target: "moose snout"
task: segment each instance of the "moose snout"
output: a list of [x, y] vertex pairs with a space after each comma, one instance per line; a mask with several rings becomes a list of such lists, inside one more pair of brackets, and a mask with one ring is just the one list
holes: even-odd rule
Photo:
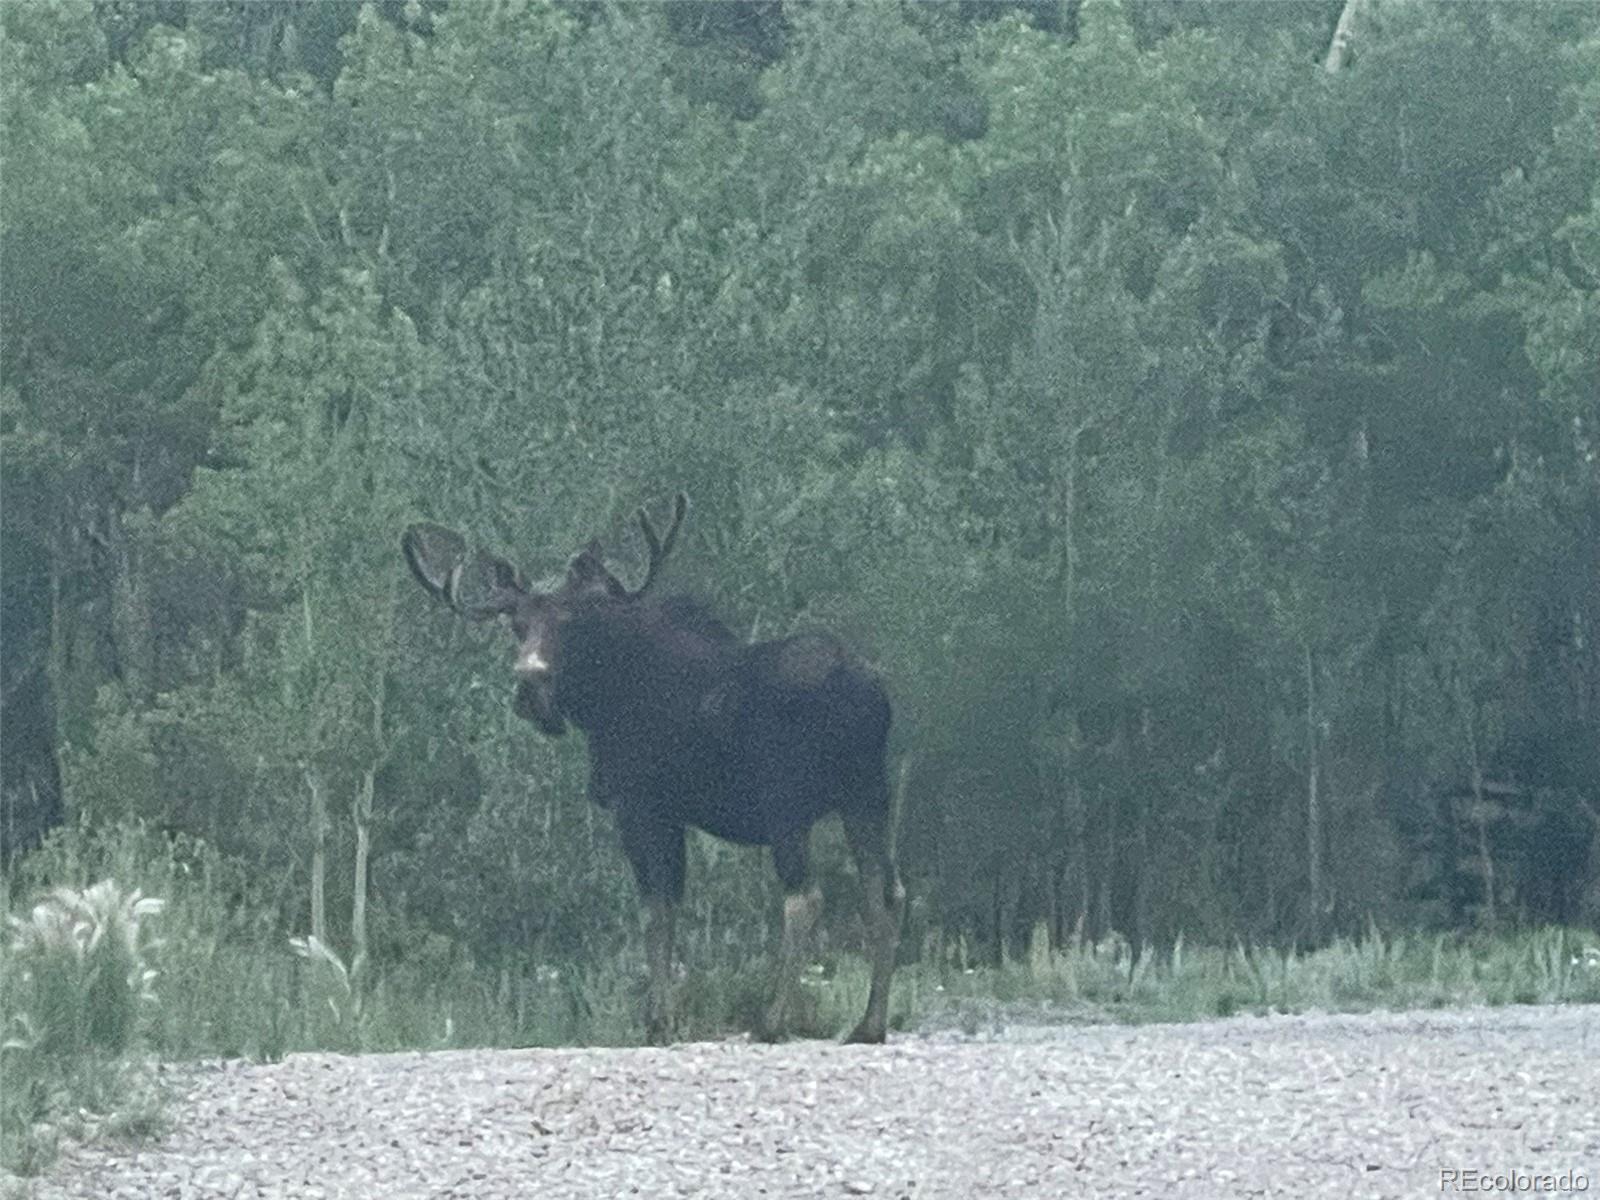
[[550, 664], [540, 653], [538, 647], [524, 647], [518, 654], [514, 667], [515, 675], [524, 680], [536, 680], [550, 674]]

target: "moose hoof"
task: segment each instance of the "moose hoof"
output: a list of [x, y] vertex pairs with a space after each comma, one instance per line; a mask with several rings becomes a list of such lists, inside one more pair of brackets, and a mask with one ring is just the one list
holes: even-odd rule
[[789, 1034], [783, 1014], [768, 1011], [757, 1022], [753, 1034], [755, 1039], [764, 1043], [773, 1044], [788, 1040]]
[[844, 1039], [844, 1044], [882, 1044], [885, 1040], [885, 1031], [884, 1026], [864, 1020]]
[[645, 1020], [645, 1034], [646, 1044], [652, 1046], [663, 1046], [670, 1045], [673, 1040], [669, 1021], [665, 1019], [653, 1018]]

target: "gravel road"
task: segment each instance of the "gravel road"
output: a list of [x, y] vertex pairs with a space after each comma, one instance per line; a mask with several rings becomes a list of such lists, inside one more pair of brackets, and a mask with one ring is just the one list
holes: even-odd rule
[[172, 1131], [157, 1143], [73, 1149], [31, 1190], [39, 1199], [163, 1197], [742, 1197], [1369, 1196], [1417, 1197], [1452, 1193], [1441, 1171], [1482, 1172], [1476, 1191], [1494, 1191], [1493, 1176], [1549, 1174], [1600, 1197], [1600, 1006], [1335, 1016], [1280, 1016], [1172, 1026], [1013, 1028], [987, 1035], [901, 1035], [883, 1047], [701, 1043], [658, 1049], [471, 1051], [363, 1056], [297, 1055], [278, 1065], [219, 1064], [183, 1072]]

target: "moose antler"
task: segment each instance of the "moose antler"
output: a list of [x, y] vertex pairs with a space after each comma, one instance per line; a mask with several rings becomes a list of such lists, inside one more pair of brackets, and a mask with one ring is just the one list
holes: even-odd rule
[[469, 560], [466, 540], [453, 530], [428, 523], [420, 523], [409, 526], [402, 538], [403, 553], [412, 573], [429, 593], [469, 619], [482, 620], [513, 610], [520, 595], [526, 591], [526, 584], [516, 570], [503, 560], [480, 551]]
[[416, 523], [407, 528], [402, 537], [403, 554], [409, 567], [420, 584], [431, 594], [455, 607], [461, 567], [466, 557], [466, 542], [455, 531], [429, 523]]
[[675, 495], [673, 517], [664, 538], [658, 535], [645, 509], [641, 507], [638, 513], [638, 520], [649, 551], [649, 559], [645, 577], [641, 584], [628, 595], [635, 600], [647, 592], [674, 545], [687, 512], [687, 497], [682, 491]]

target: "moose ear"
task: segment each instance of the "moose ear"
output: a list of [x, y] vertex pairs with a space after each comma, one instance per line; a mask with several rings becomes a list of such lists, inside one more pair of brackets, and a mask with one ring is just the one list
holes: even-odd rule
[[407, 563], [418, 582], [435, 598], [456, 606], [456, 592], [467, 555], [466, 542], [458, 533], [438, 525], [419, 523], [406, 528], [402, 538], [402, 550]]

